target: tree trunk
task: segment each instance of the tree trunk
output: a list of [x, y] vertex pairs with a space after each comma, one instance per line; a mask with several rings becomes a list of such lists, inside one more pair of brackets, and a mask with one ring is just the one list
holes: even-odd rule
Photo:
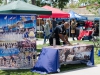
[[5, 6], [7, 4], [7, 0], [5, 0]]
[[32, 4], [35, 5], [35, 0], [31, 0]]

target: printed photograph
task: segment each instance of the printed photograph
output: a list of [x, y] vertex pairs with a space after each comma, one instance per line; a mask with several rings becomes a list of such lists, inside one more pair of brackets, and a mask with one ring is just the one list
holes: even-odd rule
[[91, 59], [90, 58], [92, 47], [90, 46], [82, 46], [84, 47], [80, 47], [68, 48], [64, 48], [59, 50], [60, 55], [59, 53], [60, 64], [61, 63], [65, 62], [65, 63], [73, 61], [77, 61], [86, 60], [86, 61]]
[[8, 68], [8, 69], [11, 68], [28, 68], [28, 69], [33, 67], [35, 63], [36, 59], [36, 53], [37, 55], [36, 50], [36, 16], [34, 15], [12, 15], [2, 14], [4, 15], [0, 15], [0, 67], [1, 69]]

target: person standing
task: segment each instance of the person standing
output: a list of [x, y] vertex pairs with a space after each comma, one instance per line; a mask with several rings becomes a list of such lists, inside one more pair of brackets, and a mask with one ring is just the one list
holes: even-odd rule
[[53, 18], [52, 23], [52, 33], [53, 31], [57, 25], [57, 23], [55, 19], [56, 18]]
[[75, 32], [77, 24], [76, 20], [74, 19], [72, 19], [71, 24], [71, 31], [73, 42], [75, 39], [74, 40], [75, 35]]
[[45, 24], [43, 25], [44, 29], [44, 45], [46, 43], [46, 39], [48, 39], [50, 34], [50, 26], [49, 19], [47, 19]]
[[97, 23], [92, 27], [94, 30], [94, 34], [92, 35], [96, 36], [99, 36], [99, 25]]

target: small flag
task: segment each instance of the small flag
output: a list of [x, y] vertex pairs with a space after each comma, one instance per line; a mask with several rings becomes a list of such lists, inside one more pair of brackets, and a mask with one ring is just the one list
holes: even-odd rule
[[7, 16], [5, 16], [4, 18], [6, 21], [7, 17]]
[[13, 19], [16, 19], [16, 17], [13, 17]]
[[14, 19], [12, 18], [14, 17], [10, 17], [10, 20]]

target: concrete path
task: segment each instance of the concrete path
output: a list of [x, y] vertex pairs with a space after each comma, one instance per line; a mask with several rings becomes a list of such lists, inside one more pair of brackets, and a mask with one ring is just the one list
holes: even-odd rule
[[[44, 39], [40, 39], [35, 42], [39, 45], [43, 45]], [[72, 38], [67, 39], [70, 41], [73, 41]], [[45, 42], [48, 43], [49, 43], [49, 41]], [[75, 38], [75, 40], [76, 40], [76, 39]]]
[[52, 74], [49, 75], [100, 75], [100, 65], [96, 65], [98, 66], [91, 67], [80, 69], [69, 71], [63, 72]]

